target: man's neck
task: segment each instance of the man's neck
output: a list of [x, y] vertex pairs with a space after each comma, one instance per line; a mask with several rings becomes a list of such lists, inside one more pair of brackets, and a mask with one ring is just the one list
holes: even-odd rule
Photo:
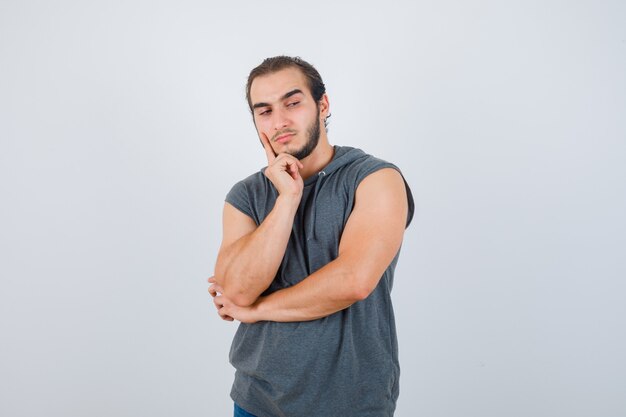
[[305, 166], [300, 170], [300, 174], [305, 180], [311, 176], [315, 175], [330, 163], [334, 155], [334, 147], [328, 143], [328, 138], [320, 138], [319, 143], [310, 155], [300, 161]]

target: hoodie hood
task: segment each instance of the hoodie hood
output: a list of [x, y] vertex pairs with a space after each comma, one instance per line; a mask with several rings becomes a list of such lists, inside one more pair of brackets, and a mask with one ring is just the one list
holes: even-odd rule
[[359, 149], [345, 146], [338, 146], [334, 145], [334, 154], [332, 159], [328, 165], [327, 165], [315, 175], [313, 175], [304, 181], [304, 185], [307, 186], [315, 182], [319, 179], [323, 179], [327, 175], [332, 173], [339, 168], [367, 155], [366, 153]]

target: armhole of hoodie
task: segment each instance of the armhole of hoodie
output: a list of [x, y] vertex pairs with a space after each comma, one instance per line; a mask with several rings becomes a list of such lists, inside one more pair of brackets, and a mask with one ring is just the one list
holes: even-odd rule
[[254, 213], [250, 204], [250, 199], [248, 191], [246, 185], [244, 181], [240, 181], [233, 186], [226, 196], [225, 201], [230, 204], [238, 210], [253, 219], [258, 224], [254, 215]]

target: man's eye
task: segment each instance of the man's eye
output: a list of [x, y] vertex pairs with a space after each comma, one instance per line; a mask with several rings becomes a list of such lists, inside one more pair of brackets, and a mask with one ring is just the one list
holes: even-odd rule
[[297, 105], [298, 103], [299, 105], [299, 101], [295, 101], [297, 102], [292, 102], [287, 104], [287, 107], [293, 107]]
[[261, 111], [259, 114], [260, 116], [267, 115], [272, 111], [270, 110], [263, 110], [265, 111]]

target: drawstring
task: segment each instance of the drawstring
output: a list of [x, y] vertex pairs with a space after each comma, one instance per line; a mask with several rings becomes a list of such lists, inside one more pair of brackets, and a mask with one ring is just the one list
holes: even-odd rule
[[315, 233], [316, 211], [316, 198], [322, 183], [322, 178], [326, 176], [325, 170], [324, 172], [323, 170], [318, 173], [318, 179], [316, 182], [311, 205], [311, 215], [312, 217], [310, 222], [310, 229], [307, 234], [307, 240], [311, 240], [311, 238], [315, 239], [316, 237]]

